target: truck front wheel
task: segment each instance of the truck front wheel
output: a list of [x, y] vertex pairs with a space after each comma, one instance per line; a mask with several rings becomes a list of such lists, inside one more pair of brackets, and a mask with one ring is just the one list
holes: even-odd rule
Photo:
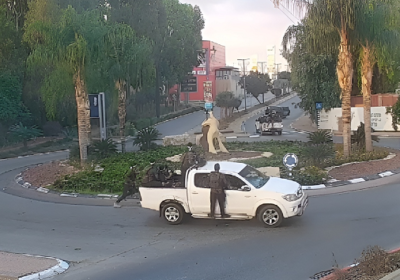
[[181, 205], [180, 205], [176, 203], [168, 203], [162, 207], [162, 214], [165, 219], [169, 224], [173, 225], [177, 225], [181, 223], [183, 219], [184, 215], [184, 210]]
[[272, 228], [279, 227], [282, 222], [284, 218], [282, 212], [277, 206], [273, 205], [266, 205], [262, 207], [258, 213], [258, 218], [260, 222], [264, 224], [264, 226], [268, 228]]

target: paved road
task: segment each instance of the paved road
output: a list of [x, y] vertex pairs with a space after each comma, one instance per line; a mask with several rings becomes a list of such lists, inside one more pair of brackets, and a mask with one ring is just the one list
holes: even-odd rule
[[[5, 193], [2, 189], [11, 187], [13, 178], [24, 166], [66, 157], [66, 152], [46, 155], [0, 161], [0, 250], [52, 256], [70, 261], [72, 265], [68, 272], [55, 278], [60, 280], [79, 279], [228, 279], [273, 279], [281, 280], [304, 279], [321, 270], [328, 269], [334, 264], [333, 253], [339, 265], [348, 265], [367, 245], [379, 245], [387, 249], [400, 246], [398, 235], [400, 229], [399, 216], [400, 176], [391, 178], [389, 185], [353, 193], [314, 197], [310, 198], [310, 205], [303, 217], [287, 221], [281, 229], [265, 230], [255, 221], [227, 223], [192, 219], [179, 226], [166, 225], [157, 213], [136, 207], [117, 209], [110, 207], [58, 204], [22, 198]], [[285, 138], [306, 137], [288, 130]], [[293, 110], [291, 116], [286, 121], [295, 120], [297, 112]], [[398, 139], [386, 139], [394, 146]]]
[[[400, 245], [398, 236], [400, 209], [398, 198], [400, 194], [400, 183], [364, 191], [339, 195], [312, 197], [306, 213], [303, 217], [288, 220], [280, 229], [266, 230], [257, 221], [223, 223], [214, 221], [189, 219], [186, 223], [179, 226], [169, 226], [154, 212], [136, 207], [117, 209], [105, 207], [57, 204], [24, 199], [0, 192], [0, 219], [1, 223], [0, 232], [1, 239], [0, 250], [53, 256], [70, 261], [72, 265], [67, 273], [54, 278], [63, 280], [88, 279], [230, 279], [273, 279], [281, 280], [304, 279], [321, 270], [330, 268], [334, 264], [332, 252], [340, 265], [348, 265], [368, 245], [380, 245], [387, 249]], [[0, 176], [0, 187], [15, 174], [9, 172]]]

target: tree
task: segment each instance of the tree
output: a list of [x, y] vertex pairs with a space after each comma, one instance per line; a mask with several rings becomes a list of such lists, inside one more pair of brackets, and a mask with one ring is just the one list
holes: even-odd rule
[[28, 0], [20, 0], [16, 1], [10, 0], [0, 0], [0, 6], [7, 8], [7, 14], [9, 14], [13, 19], [15, 29], [17, 33], [24, 24], [25, 17], [26, 13], [28, 10]]
[[109, 2], [111, 9], [110, 17], [115, 21], [120, 23], [124, 22], [131, 26], [139, 36], [143, 36], [147, 38], [151, 41], [153, 50], [152, 57], [152, 62], [155, 69], [154, 98], [156, 109], [156, 116], [160, 117], [160, 89], [165, 83], [172, 84], [176, 83], [182, 80], [197, 62], [197, 52], [201, 47], [201, 31], [204, 27], [204, 21], [202, 17], [200, 9], [186, 4], [182, 4], [177, 0], [110, 0]]
[[371, 133], [371, 95], [373, 72], [374, 67], [377, 62], [379, 69], [387, 68], [384, 70], [393, 72], [389, 65], [392, 57], [392, 50], [395, 49], [400, 41], [398, 38], [399, 24], [399, 14], [392, 0], [360, 0], [359, 3], [363, 7], [359, 9], [360, 13], [356, 18], [356, 25], [357, 29], [355, 34], [361, 46], [360, 58], [361, 64], [361, 78], [364, 109], [364, 121], [365, 145], [366, 151], [371, 152], [373, 149]]
[[323, 108], [326, 110], [340, 106], [340, 90], [336, 76], [336, 65], [337, 59], [335, 59], [336, 54], [314, 54], [310, 51], [309, 42], [306, 37], [308, 27], [304, 21], [302, 24], [290, 26], [287, 30], [282, 41], [283, 49], [283, 55], [290, 65], [292, 69], [291, 76], [291, 86], [298, 93], [301, 100], [298, 105], [307, 113], [309, 114], [312, 120], [316, 121], [316, 113], [315, 102], [323, 102]]
[[243, 89], [244, 83], [244, 78], [245, 78], [246, 90], [246, 91], [254, 96], [260, 104], [262, 104], [258, 98], [259, 95], [262, 94], [267, 93], [270, 88], [270, 81], [271, 81], [268, 74], [264, 74], [257, 72], [253, 72], [253, 71], [249, 73], [251, 74], [245, 76], [245, 77], [241, 77], [239, 84], [240, 84]]
[[[351, 152], [351, 99], [352, 83], [354, 71], [353, 62], [353, 57], [351, 49], [355, 44], [354, 28], [356, 19], [360, 5], [357, 5], [358, 0], [313, 0], [311, 5], [309, 0], [277, 0], [281, 2], [289, 2], [293, 3], [293, 9], [307, 11], [307, 22], [311, 29], [307, 36], [311, 42], [309, 45], [315, 53], [325, 52], [332, 53], [339, 45], [338, 60], [336, 69], [339, 85], [341, 89], [342, 111], [343, 133], [344, 154], [347, 158]], [[340, 44], [337, 43], [339, 38]]]
[[110, 77], [118, 92], [118, 111], [120, 135], [121, 139], [122, 152], [125, 152], [125, 132], [127, 91], [131, 87], [135, 90], [140, 88], [144, 84], [151, 82], [153, 68], [148, 62], [152, 51], [150, 43], [144, 38], [138, 38], [131, 27], [124, 24], [114, 23], [109, 25], [109, 30], [106, 37], [107, 52], [106, 71], [108, 77]]
[[47, 65], [53, 68], [64, 67], [69, 71], [71, 79], [75, 88], [75, 97], [77, 108], [78, 130], [81, 161], [83, 162], [87, 160], [87, 149], [90, 143], [90, 111], [86, 80], [85, 79], [87, 74], [86, 69], [90, 62], [100, 55], [106, 31], [103, 17], [96, 11], [91, 11], [78, 15], [72, 7], [68, 7], [68, 9], [62, 11], [62, 15], [58, 22], [54, 24], [49, 21], [34, 21], [26, 26], [25, 39], [32, 49], [28, 62], [31, 67], [35, 67]]
[[219, 117], [224, 118], [229, 117], [230, 112], [231, 112], [230, 108], [233, 108], [236, 104], [236, 100], [237, 100], [234, 96], [233, 92], [229, 91], [225, 91], [217, 94], [216, 97], [215, 102], [216, 106], [221, 108], [221, 116]]

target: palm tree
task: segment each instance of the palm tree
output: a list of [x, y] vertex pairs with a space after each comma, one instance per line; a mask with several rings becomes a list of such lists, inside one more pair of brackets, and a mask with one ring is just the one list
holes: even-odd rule
[[118, 106], [119, 130], [122, 152], [125, 152], [125, 135], [126, 113], [126, 108], [127, 92], [130, 92], [131, 86], [135, 91], [145, 83], [149, 82], [145, 79], [151, 79], [152, 64], [148, 63], [151, 53], [151, 46], [146, 39], [137, 38], [132, 28], [127, 24], [114, 23], [109, 26], [109, 31], [106, 38], [107, 51], [108, 55], [106, 62], [107, 76], [111, 78], [118, 93]]
[[25, 39], [29, 44], [32, 50], [27, 63], [33, 67], [40, 65], [45, 65], [54, 69], [65, 67], [68, 71], [75, 87], [75, 97], [77, 108], [78, 131], [81, 163], [87, 161], [87, 152], [90, 141], [91, 128], [90, 121], [90, 107], [86, 83], [87, 67], [92, 59], [101, 54], [101, 47], [104, 41], [105, 31], [104, 18], [96, 11], [86, 12], [78, 15], [72, 7], [68, 7], [67, 9], [62, 11], [62, 16], [57, 22], [41, 21], [42, 20], [33, 21], [26, 26]]
[[391, 0], [360, 0], [359, 4], [363, 5], [364, 9], [360, 9], [360, 14], [357, 18], [356, 26], [357, 30], [356, 35], [359, 41], [361, 48], [360, 56], [361, 64], [361, 76], [364, 111], [365, 147], [367, 151], [373, 151], [371, 132], [371, 91], [373, 72], [373, 68], [377, 62], [379, 69], [391, 70], [386, 68], [390, 61], [390, 51], [397, 47], [399, 42], [398, 29], [399, 17], [398, 10], [394, 5], [395, 1]]
[[[351, 152], [351, 97], [353, 73], [354, 73], [351, 47], [355, 45], [354, 31], [355, 20], [355, 16], [360, 5], [356, 5], [358, 0], [316, 0], [312, 1], [306, 0], [277, 0], [280, 2], [290, 4], [292, 9], [298, 11], [305, 11], [307, 14], [307, 22], [311, 30], [307, 35], [311, 43], [311, 47], [316, 51], [324, 50], [331, 52], [336, 48], [339, 47], [337, 69], [337, 73], [339, 84], [341, 89], [342, 111], [343, 133], [344, 155], [349, 156]], [[340, 42], [339, 46], [337, 45], [337, 39], [338, 35]]]

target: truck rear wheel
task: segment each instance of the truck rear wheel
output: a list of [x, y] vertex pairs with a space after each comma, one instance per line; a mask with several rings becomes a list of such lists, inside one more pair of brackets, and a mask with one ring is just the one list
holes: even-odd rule
[[180, 205], [176, 203], [168, 203], [162, 207], [162, 214], [165, 219], [167, 222], [168, 223], [172, 225], [177, 225], [181, 223], [184, 217], [185, 212], [181, 205]]

